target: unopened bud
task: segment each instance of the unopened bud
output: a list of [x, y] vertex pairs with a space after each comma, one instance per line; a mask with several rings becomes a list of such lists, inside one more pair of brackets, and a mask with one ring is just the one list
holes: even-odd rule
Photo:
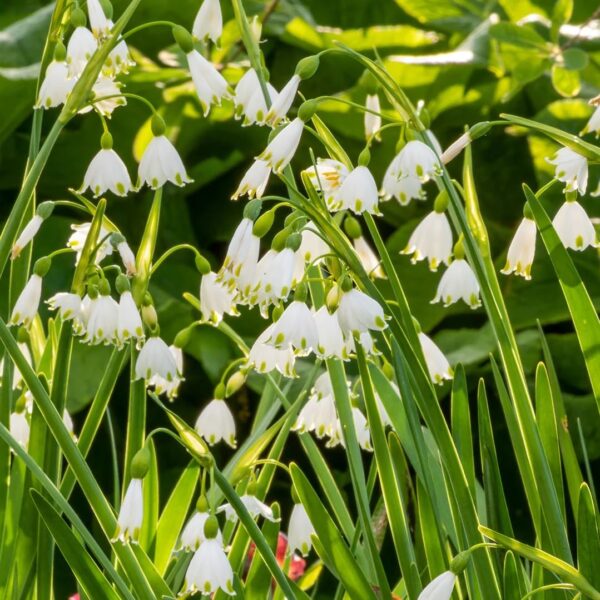
[[320, 63], [320, 59], [318, 55], [313, 55], [304, 58], [299, 61], [297, 65], [295, 70], [295, 74], [299, 76], [303, 80], [308, 79], [314, 75], [318, 68]]
[[53, 55], [53, 59], [58, 62], [62, 62], [66, 60], [66, 48], [64, 44], [63, 44], [61, 40], [57, 41], [55, 46]]
[[173, 342], [173, 346], [177, 348], [182, 349], [186, 347], [189, 342], [194, 327], [193, 325], [185, 328], [179, 331], [176, 335]]
[[362, 230], [361, 226], [359, 222], [354, 216], [348, 215], [344, 221], [344, 229], [347, 235], [353, 240], [358, 238], [362, 236]]
[[317, 111], [318, 106], [318, 102], [316, 99], [312, 99], [306, 101], [299, 107], [297, 115], [303, 122], [307, 122], [314, 116]]
[[218, 521], [214, 515], [212, 515], [206, 519], [204, 526], [204, 535], [207, 540], [216, 538], [219, 532], [219, 528]]
[[208, 512], [209, 508], [209, 504], [207, 499], [205, 495], [203, 493], [198, 499], [196, 505], [196, 510], [201, 513], [205, 513]]
[[260, 216], [255, 222], [253, 228], [253, 234], [257, 237], [261, 238], [265, 236], [270, 230], [273, 224], [275, 215], [275, 209], [271, 209]]
[[299, 233], [294, 233], [289, 235], [285, 243], [285, 247], [290, 249], [295, 252], [299, 249], [302, 241], [302, 235]]
[[44, 201], [37, 206], [36, 213], [40, 217], [45, 220], [51, 215], [55, 207], [55, 203], [51, 201]]
[[34, 274], [40, 277], [44, 277], [48, 272], [51, 266], [51, 260], [48, 256], [38, 259], [35, 263], [33, 269]]
[[197, 269], [202, 275], [206, 275], [211, 272], [211, 266], [208, 260], [204, 256], [199, 253], [197, 253], [195, 257], [195, 265]]
[[25, 327], [20, 327], [17, 332], [17, 342], [21, 344], [24, 344], [29, 343], [30, 339], [30, 335], [28, 331]]
[[158, 319], [156, 311], [152, 303], [147, 305], [143, 305], [141, 309], [141, 315], [143, 323], [151, 330], [155, 329], [158, 323]]
[[177, 25], [172, 28], [172, 33], [174, 38], [176, 42], [184, 53], [187, 54], [194, 49], [194, 44], [192, 35], [183, 27], [179, 25]]
[[230, 377], [226, 383], [225, 388], [225, 397], [229, 398], [231, 396], [241, 389], [244, 384], [246, 380], [246, 376], [239, 370]]
[[443, 189], [438, 195], [434, 203], [434, 211], [437, 213], [443, 213], [447, 209], [449, 202], [448, 193]]
[[466, 567], [470, 559], [470, 551], [463, 551], [456, 555], [452, 560], [449, 567], [450, 571], [456, 575], [459, 575]]
[[252, 220], [253, 222], [256, 221], [260, 214], [262, 208], [262, 204], [261, 200], [255, 198], [249, 202], [247, 204], [244, 209], [243, 216], [248, 219]]
[[73, 28], [82, 27], [86, 27], [87, 19], [85, 13], [79, 6], [75, 6], [75, 7], [71, 12], [70, 18], [70, 22]]
[[115, 281], [115, 286], [116, 290], [119, 295], [131, 290], [130, 282], [126, 275], [121, 273], [117, 277]]
[[147, 473], [150, 467], [151, 459], [151, 455], [149, 449], [145, 446], [134, 455], [131, 464], [131, 474], [132, 478], [139, 479], [143, 479]]
[[101, 137], [101, 148], [104, 150], [108, 150], [112, 149], [113, 145], [113, 140], [112, 136], [109, 131], [104, 131], [104, 132]]
[[339, 285], [334, 284], [327, 294], [326, 299], [326, 305], [329, 311], [332, 312], [337, 309], [341, 295], [341, 291]]

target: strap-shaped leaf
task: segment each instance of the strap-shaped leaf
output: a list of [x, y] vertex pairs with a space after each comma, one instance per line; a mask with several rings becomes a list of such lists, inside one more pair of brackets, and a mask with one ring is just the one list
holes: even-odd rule
[[583, 483], [580, 489], [577, 520], [577, 548], [578, 564], [580, 572], [589, 580], [591, 584], [600, 589], [600, 534], [598, 524], [598, 515], [594, 506], [594, 501], [590, 489], [586, 483]]

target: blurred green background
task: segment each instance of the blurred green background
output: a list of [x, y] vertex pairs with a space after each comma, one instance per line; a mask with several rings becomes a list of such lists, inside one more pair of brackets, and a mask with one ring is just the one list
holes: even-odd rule
[[[460, 135], [465, 125], [492, 119], [505, 112], [536, 119], [578, 134], [593, 111], [587, 101], [600, 93], [600, 27], [597, 1], [577, 0], [569, 16], [568, 2], [512, 0], [482, 2], [477, 0], [271, 0], [245, 2], [248, 14], [263, 19], [262, 46], [273, 85], [283, 87], [301, 57], [334, 45], [336, 39], [373, 57], [377, 53], [413, 102], [423, 101], [431, 117], [431, 128], [444, 148]], [[268, 133], [263, 127], [242, 128], [232, 117], [232, 105], [225, 104], [204, 118], [167, 27], [145, 30], [129, 40], [138, 66], [122, 79], [127, 91], [143, 95], [159, 107], [194, 182], [184, 188], [166, 187], [158, 245], [159, 252], [184, 241], [196, 245], [217, 268], [244, 206], [229, 200], [246, 168], [265, 145]], [[539, 322], [546, 332], [566, 398], [572, 431], [580, 425], [592, 467], [597, 469], [600, 455], [600, 424], [564, 300], [544, 250], [539, 245], [531, 282], [500, 276], [530, 379], [542, 354], [537, 329]], [[52, 4], [34, 0], [1, 0], [0, 19], [0, 220], [5, 218], [18, 191], [27, 153], [37, 75]], [[415, 314], [452, 361], [465, 364], [471, 388], [489, 374], [488, 354], [495, 351], [495, 342], [482, 310], [472, 311], [462, 303], [447, 310], [431, 303], [440, 276], [398, 254], [418, 220], [430, 209], [434, 186], [428, 183], [429, 201], [402, 208], [393, 201], [386, 203], [380, 224]], [[548, 139], [499, 126], [474, 144], [475, 175], [498, 269], [503, 266], [507, 246], [523, 211], [522, 181], [536, 187], [549, 180], [553, 169], [545, 161], [557, 148]], [[102, 126], [94, 115], [74, 119], [60, 138], [38, 187], [38, 200], [69, 198], [68, 188], [78, 188], [89, 161], [98, 150]], [[185, 380], [175, 409], [192, 423], [229, 359], [237, 355], [225, 337], [213, 328], [198, 328], [186, 351]], [[189, 254], [178, 253], [156, 272], [151, 288], [159, 313], [161, 330], [168, 342], [197, 315], [181, 294], [198, 294], [199, 277]], [[361, 86], [361, 69], [344, 57], [325, 55], [316, 76], [300, 86], [304, 96], [337, 95], [362, 103], [367, 91]], [[133, 172], [149, 131], [148, 109], [133, 101], [115, 112], [109, 124], [117, 150]], [[77, 425], [98, 384], [109, 350], [77, 345], [68, 405]], [[364, 145], [363, 116], [335, 101], [321, 104], [321, 116], [354, 160]], [[108, 197], [108, 214], [135, 247], [141, 236], [151, 197], [146, 190], [125, 199]], [[212, 57], [233, 86], [247, 65], [228, 1], [222, 1], [225, 27], [221, 48], [211, 48]], [[199, 5], [199, 0], [143, 0], [131, 26], [165, 18], [190, 28]], [[81, 217], [60, 208], [45, 225], [36, 243], [36, 256], [66, 243], [70, 225]], [[597, 307], [600, 303], [599, 254], [591, 249], [573, 256]], [[391, 129], [373, 146], [371, 167], [379, 182], [394, 153], [398, 130]], [[253, 378], [233, 402], [241, 437], [250, 421], [259, 380]], [[107, 433], [103, 430], [89, 459], [100, 478], [110, 490]], [[119, 450], [123, 444], [127, 379], [124, 374], [111, 409]], [[58, 257], [46, 285], [47, 296], [66, 287], [71, 275], [71, 257]], [[185, 459], [167, 440], [159, 451], [162, 479], [167, 481]], [[510, 478], [514, 464], [499, 408], [494, 414], [505, 475]], [[250, 340], [264, 327], [256, 315], [244, 313], [234, 326]], [[309, 165], [309, 147], [320, 157], [324, 150], [306, 135], [294, 163], [300, 169]], [[599, 201], [588, 194], [581, 202], [592, 217], [600, 216]], [[517, 523], [523, 490], [514, 485], [510, 504]], [[328, 451], [333, 465], [345, 477], [342, 451]], [[553, 215], [563, 197], [558, 185], [546, 206]], [[592, 166], [589, 189], [595, 190], [600, 170]], [[44, 129], [50, 125], [58, 111], [44, 113]], [[151, 427], [163, 418], [150, 407]], [[116, 0], [113, 5], [117, 16], [127, 2]], [[449, 168], [460, 179], [459, 158]], [[7, 312], [5, 292], [1, 293], [2, 311]], [[384, 112], [392, 109], [382, 97]]]

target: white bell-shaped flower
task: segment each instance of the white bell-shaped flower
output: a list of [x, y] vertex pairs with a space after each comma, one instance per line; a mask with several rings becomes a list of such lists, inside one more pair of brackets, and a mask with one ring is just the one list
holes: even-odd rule
[[248, 365], [258, 372], [264, 374], [275, 370], [287, 377], [291, 378], [296, 376], [294, 365], [295, 365], [295, 355], [292, 347], [278, 348], [267, 342], [272, 338], [272, 333], [276, 324], [271, 324], [256, 340], [250, 350], [248, 356]]
[[508, 275], [514, 272], [515, 274], [523, 277], [527, 280], [531, 280], [531, 269], [535, 254], [537, 230], [536, 224], [532, 219], [525, 217], [519, 225], [512, 240], [508, 250], [506, 265], [501, 272]]
[[567, 192], [578, 191], [581, 195], [585, 194], [587, 188], [588, 174], [588, 165], [586, 157], [564, 146], [551, 158], [545, 160], [555, 166], [555, 178], [566, 184], [564, 191]]
[[450, 571], [446, 571], [433, 579], [421, 592], [417, 600], [450, 600], [453, 592], [456, 580], [456, 575]]
[[467, 262], [464, 258], [459, 258], [453, 261], [443, 274], [438, 286], [436, 295], [431, 303], [436, 303], [442, 301], [445, 307], [449, 306], [461, 299], [473, 309], [477, 308], [482, 305], [479, 297], [480, 287], [478, 281], [473, 271]]
[[318, 397], [311, 395], [300, 411], [292, 428], [292, 430], [302, 433], [315, 430], [317, 426], [317, 420], [319, 408], [318, 404], [320, 401]]
[[132, 295], [130, 291], [126, 290], [121, 294], [118, 307], [118, 317], [117, 336], [121, 343], [127, 342], [131, 339], [135, 339], [139, 345], [145, 338], [143, 325], [141, 317]]
[[45, 76], [40, 87], [35, 107], [47, 109], [58, 106], [64, 103], [72, 90], [76, 80], [69, 77], [69, 70], [66, 62], [54, 60], [47, 66]]
[[444, 380], [451, 380], [453, 377], [453, 371], [447, 359], [437, 345], [425, 334], [420, 332], [418, 336], [425, 359], [426, 364], [431, 378], [434, 383], [439, 385], [443, 384]]
[[[268, 111], [264, 93], [257, 75], [255, 69], [249, 69], [242, 77], [236, 85], [234, 99], [235, 109], [234, 115], [237, 120], [244, 115], [243, 126], [254, 124], [263, 125]], [[267, 91], [271, 104], [276, 100], [278, 95], [276, 90], [271, 84], [267, 83]]]
[[114, 77], [120, 74], [124, 74], [128, 73], [130, 68], [136, 64], [132, 58], [128, 47], [124, 39], [120, 39], [108, 56], [103, 66], [102, 73], [105, 77], [109, 78]]
[[82, 193], [89, 188], [95, 197], [102, 195], [108, 190], [119, 196], [126, 196], [133, 188], [131, 180], [125, 164], [115, 151], [111, 148], [102, 149], [94, 156], [87, 169], [85, 174], [83, 183], [78, 192]]
[[204, 438], [209, 445], [213, 445], [222, 440], [226, 442], [232, 448], [236, 448], [236, 435], [235, 422], [232, 414], [224, 399], [213, 399], [204, 407], [196, 421], [195, 426], [196, 431]]
[[111, 20], [107, 18], [99, 0], [87, 0], [87, 8], [90, 26], [93, 34], [99, 39], [106, 37], [109, 34], [113, 24]]
[[229, 595], [235, 595], [233, 584], [233, 571], [223, 548], [222, 541], [216, 538], [212, 538], [204, 541], [195, 552], [189, 564], [185, 575], [183, 593], [187, 595], [197, 593], [206, 594], [210, 596], [219, 589]]
[[349, 173], [348, 169], [342, 162], [332, 159], [324, 159], [318, 158], [315, 166], [309, 167], [304, 171], [309, 177], [315, 189], [322, 194], [329, 210], [334, 210], [338, 202], [337, 197], [338, 192]]
[[258, 262], [256, 270], [256, 275], [259, 280], [260, 284], [258, 299], [261, 304], [269, 304], [277, 300], [287, 298], [294, 283], [295, 265], [296, 265], [295, 252], [290, 248], [285, 248], [279, 252], [272, 250], [268, 253]]
[[183, 372], [183, 353], [181, 349], [171, 344], [168, 348], [176, 365], [176, 371], [178, 375], [170, 380], [163, 377], [157, 373], [154, 374], [147, 383], [148, 387], [153, 387], [156, 393], [160, 394], [165, 393], [170, 400], [174, 400], [177, 396], [182, 379], [181, 375]]
[[398, 155], [390, 164], [384, 176], [380, 193], [384, 200], [388, 200], [393, 197], [397, 199], [401, 206], [407, 206], [412, 199], [422, 200], [425, 198], [425, 193], [422, 188], [422, 181], [415, 175], [409, 175], [401, 178], [398, 171], [399, 165]]
[[329, 246], [317, 232], [315, 225], [310, 221], [301, 232], [302, 240], [297, 254], [307, 263], [317, 264], [321, 262], [322, 258], [331, 253], [331, 250]]
[[92, 305], [86, 326], [86, 334], [83, 341], [94, 345], [99, 344], [113, 344], [117, 339], [117, 332], [119, 321], [119, 305], [109, 294], [100, 294]]
[[296, 354], [303, 356], [308, 354], [317, 348], [318, 344], [318, 333], [313, 314], [304, 301], [294, 300], [284, 311], [274, 325], [269, 342], [277, 348], [284, 348], [290, 346], [295, 349]]
[[[352, 407], [352, 415], [358, 443], [363, 450], [372, 451], [370, 432], [366, 418], [360, 409], [356, 407]], [[328, 443], [327, 442], [327, 447], [334, 447], [340, 444], [345, 448], [345, 443], [342, 428], [341, 421], [337, 418], [335, 430]]]
[[[375, 346], [375, 343], [373, 338], [369, 331], [363, 331], [358, 336], [359, 343], [367, 355], [379, 355], [380, 353]], [[354, 334], [348, 333], [345, 337], [345, 350], [346, 356], [350, 356], [356, 353]]]
[[304, 127], [304, 123], [300, 118], [296, 118], [280, 131], [277, 134], [258, 158], [267, 162], [268, 165], [277, 173], [281, 172], [291, 161], [296, 151], [300, 141]]
[[232, 196], [232, 199], [237, 200], [240, 196], [247, 195], [249, 199], [256, 198], [262, 198], [271, 174], [271, 169], [267, 162], [257, 159], [250, 167], [244, 175], [238, 187]]
[[356, 214], [360, 214], [366, 212], [373, 214], [379, 214], [378, 203], [379, 197], [376, 183], [369, 169], [365, 166], [358, 166], [350, 172], [344, 180], [339, 189], [335, 195], [335, 202], [333, 210], [350, 210]]
[[220, 105], [223, 98], [230, 98], [227, 82], [211, 62], [206, 59], [196, 50], [193, 50], [187, 54], [188, 67], [205, 117], [209, 114], [211, 104]]
[[[186, 524], [180, 536], [180, 544], [182, 549], [195, 552], [206, 539], [204, 533], [204, 526], [211, 513], [204, 511], [196, 510]], [[222, 542], [222, 535], [220, 531], [218, 531], [216, 538], [219, 542]]]
[[347, 356], [343, 333], [340, 326], [337, 313], [330, 314], [327, 307], [323, 306], [313, 314], [313, 318], [316, 328], [318, 336], [318, 343], [316, 348], [314, 349], [316, 354], [319, 358], [327, 358], [334, 357], [347, 359]]
[[[74, 233], [68, 238], [67, 246], [76, 251], [76, 264], [78, 263], [90, 230], [91, 223], [84, 223], [82, 224], [72, 224], [71, 227]], [[113, 253], [113, 247], [108, 238], [110, 232], [102, 226], [98, 238], [98, 242], [102, 241], [95, 254], [95, 263], [98, 264], [106, 257]]]
[[46, 301], [51, 310], [57, 310], [60, 316], [63, 321], [74, 320], [82, 320], [82, 300], [79, 294], [63, 292], [59, 292]]
[[180, 156], [175, 148], [165, 135], [159, 135], [153, 137], [143, 153], [138, 170], [139, 181], [146, 184], [154, 190], [162, 186], [168, 181], [176, 185], [181, 187], [192, 181], [188, 176]]
[[[272, 522], [278, 522], [280, 519], [274, 517], [273, 511], [271, 507], [260, 501], [253, 493], [248, 492], [240, 497], [240, 499], [249, 513], [253, 518], [262, 517]], [[238, 519], [237, 514], [232, 506], [228, 502], [218, 508], [217, 512], [223, 512], [227, 520], [234, 522]], [[248, 487], [252, 487], [252, 483]]]
[[424, 259], [428, 260], [430, 270], [435, 272], [441, 263], [449, 264], [451, 259], [453, 243], [450, 224], [444, 212], [439, 212], [434, 210], [425, 217], [414, 230], [402, 254], [412, 254], [411, 261], [413, 264]]
[[304, 556], [308, 554], [312, 546], [312, 542], [311, 537], [315, 532], [314, 528], [302, 503], [295, 503], [291, 513], [288, 528], [288, 548], [291, 555], [297, 552]]
[[98, 45], [97, 41], [91, 31], [85, 27], [79, 25], [72, 33], [67, 46], [67, 51], [66, 62], [68, 66], [68, 73], [71, 78], [80, 76], [87, 63], [96, 50]]
[[281, 90], [269, 109], [265, 119], [266, 123], [273, 127], [275, 127], [279, 122], [285, 118], [296, 96], [301, 79], [299, 75], [294, 74], [291, 78]]
[[202, 41], [208, 38], [214, 43], [217, 44], [222, 33], [223, 25], [222, 14], [220, 4], [220, 0], [203, 0], [203, 1], [196, 15], [192, 28], [192, 33], [197, 39]]
[[28, 222], [19, 235], [11, 250], [11, 259], [14, 259], [18, 257], [23, 249], [28, 245], [38, 232], [44, 219], [36, 213]]
[[590, 132], [594, 132], [597, 138], [600, 132], [600, 107], [597, 107], [588, 121], [582, 132], [582, 135]]
[[260, 248], [260, 240], [253, 232], [254, 223], [251, 219], [244, 217], [236, 229], [231, 239], [223, 266], [224, 270], [229, 271], [234, 279], [239, 277], [244, 266], [250, 265], [255, 267], [258, 261], [258, 257]]
[[342, 294], [337, 312], [339, 322], [341, 328], [345, 335], [352, 335], [356, 332], [364, 332], [368, 330], [382, 330], [386, 327], [385, 316], [381, 305], [376, 301], [366, 294], [356, 289], [352, 289]]
[[365, 104], [367, 110], [364, 115], [364, 124], [365, 136], [367, 140], [373, 139], [380, 139], [378, 133], [381, 128], [382, 122], [380, 114], [373, 114], [376, 113], [381, 113], [380, 99], [378, 94], [367, 94]]
[[30, 425], [28, 420], [26, 410], [18, 411], [10, 413], [9, 424], [9, 428], [11, 436], [25, 449], [27, 449], [30, 436]]
[[583, 251], [589, 246], [596, 247], [600, 246], [594, 225], [581, 205], [576, 201], [566, 201], [560, 208], [553, 220], [553, 225], [564, 246], [579, 251]]
[[200, 308], [202, 315], [202, 320], [217, 325], [221, 322], [224, 314], [235, 316], [239, 315], [236, 306], [236, 301], [237, 293], [226, 286], [222, 282], [217, 279], [217, 274], [212, 271], [202, 277], [200, 287]]
[[109, 77], [102, 76], [97, 79], [92, 88], [92, 96], [91, 103], [87, 105], [79, 111], [79, 114], [84, 114], [90, 112], [94, 109], [105, 117], [110, 118], [115, 109], [121, 106], [125, 106], [127, 102], [126, 98], [121, 93], [121, 83], [116, 81]]
[[[160, 337], [152, 336], [145, 343], [140, 352], [136, 361], [135, 369], [135, 373], [137, 380], [142, 378], [149, 382], [153, 375], [157, 375], [168, 382], [172, 382], [178, 378], [178, 370], [176, 360], [167, 344]], [[157, 390], [158, 394], [161, 391]]]
[[440, 162], [434, 151], [426, 144], [418, 140], [410, 140], [402, 149], [397, 156], [397, 160], [396, 164], [397, 172], [399, 178], [410, 177], [416, 177], [423, 183], [442, 172]]
[[356, 252], [359, 257], [364, 268], [368, 275], [373, 278], [385, 278], [385, 275], [379, 259], [363, 235], [353, 239], [353, 245]]
[[132, 478], [128, 486], [122, 503], [120, 509], [117, 521], [117, 529], [113, 541], [119, 541], [123, 543], [132, 542], [137, 543], [142, 526], [143, 516], [143, 493], [142, 480], [137, 478]]
[[42, 285], [42, 278], [38, 275], [34, 273], [25, 285], [16, 301], [11, 314], [9, 324], [14, 325], [21, 325], [28, 327], [37, 314], [41, 297]]

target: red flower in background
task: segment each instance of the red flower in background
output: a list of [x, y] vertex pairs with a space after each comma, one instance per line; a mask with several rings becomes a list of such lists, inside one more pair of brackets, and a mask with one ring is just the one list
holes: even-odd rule
[[[295, 554], [291, 558], [288, 571], [288, 575], [292, 580], [296, 580], [302, 576], [306, 569], [306, 561], [301, 557]], [[280, 566], [284, 565], [286, 558], [287, 548], [288, 544], [286, 535], [280, 532], [278, 538], [276, 554], [276, 558]], [[251, 543], [248, 554], [248, 566], [253, 556], [255, 551], [255, 544]]]

